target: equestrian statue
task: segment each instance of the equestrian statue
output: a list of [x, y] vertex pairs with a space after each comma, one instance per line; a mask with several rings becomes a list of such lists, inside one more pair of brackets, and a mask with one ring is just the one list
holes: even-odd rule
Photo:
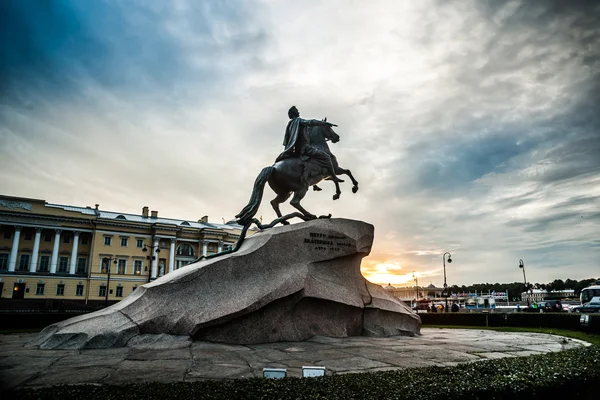
[[[338, 125], [327, 122], [326, 117], [323, 121], [302, 119], [297, 108], [293, 106], [288, 111], [289, 121], [286, 129], [283, 144], [285, 149], [277, 158], [274, 164], [263, 169], [256, 178], [249, 203], [236, 216], [236, 222], [243, 227], [241, 234], [234, 248], [206, 257], [210, 258], [237, 251], [241, 245], [251, 224], [256, 224], [261, 230], [272, 227], [279, 223], [288, 225], [291, 218], [297, 217], [306, 221], [318, 218], [330, 218], [331, 214], [319, 217], [309, 212], [301, 205], [301, 200], [305, 197], [311, 185], [316, 192], [322, 190], [316, 185], [323, 180], [330, 180], [334, 183], [336, 191], [333, 197], [333, 201], [339, 199], [341, 192], [339, 183], [345, 182], [337, 177], [345, 173], [353, 182], [352, 193], [358, 192], [358, 183], [353, 176], [350, 170], [340, 167], [336, 158], [330, 151], [327, 142], [337, 143], [340, 139], [339, 135], [331, 128]], [[255, 217], [262, 200], [264, 188], [267, 183], [276, 194], [275, 198], [270, 202], [278, 218], [268, 224], [264, 225]], [[283, 216], [279, 206], [290, 198], [293, 193], [290, 204], [299, 211]]]
[[[331, 128], [336, 125], [325, 121], [301, 119], [297, 108], [293, 105], [288, 112], [289, 120], [283, 142], [285, 149], [277, 158], [275, 164], [264, 168], [256, 179], [250, 201], [236, 217], [238, 224], [245, 226], [251, 222], [260, 205], [265, 184], [268, 183], [277, 196], [270, 202], [278, 217], [275, 223], [289, 224], [280, 211], [279, 205], [284, 202], [294, 193], [290, 204], [301, 213], [294, 213], [291, 217], [299, 217], [305, 220], [314, 219], [318, 217], [303, 208], [301, 202], [310, 187], [325, 179], [333, 181], [337, 190], [332, 199], [337, 200], [341, 193], [339, 183], [344, 181], [336, 176], [344, 173], [352, 180], [354, 194], [358, 189], [358, 183], [353, 176], [350, 170], [341, 168], [327, 145], [328, 140], [336, 144], [340, 139], [339, 135]], [[321, 190], [317, 185], [314, 190]]]

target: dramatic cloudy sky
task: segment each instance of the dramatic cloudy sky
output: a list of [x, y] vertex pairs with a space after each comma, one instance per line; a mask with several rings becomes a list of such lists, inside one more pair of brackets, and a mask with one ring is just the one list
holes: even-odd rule
[[[304, 118], [328, 118], [339, 125], [340, 142], [332, 146], [342, 166], [351, 169], [361, 184], [358, 194], [351, 194], [349, 183], [343, 184], [342, 199], [332, 202], [333, 184], [324, 182], [322, 193], [310, 192], [303, 204], [312, 212], [368, 221], [376, 226], [374, 250], [363, 264], [363, 273], [374, 282], [402, 285], [416, 271], [420, 284], [443, 284], [442, 253], [450, 251], [454, 261], [447, 270], [449, 284], [520, 281], [519, 259], [524, 258], [529, 281], [600, 277], [600, 3], [592, 1], [332, 1], [3, 0], [0, 4], [0, 192], [6, 195], [41, 198], [49, 202], [84, 206], [99, 203], [102, 209], [138, 213], [145, 204], [162, 216], [195, 219], [207, 214], [212, 221], [230, 220], [247, 202], [255, 176], [281, 152], [288, 107], [296, 104]], [[275, 217], [268, 202], [273, 196], [269, 189], [259, 213], [266, 221]]]

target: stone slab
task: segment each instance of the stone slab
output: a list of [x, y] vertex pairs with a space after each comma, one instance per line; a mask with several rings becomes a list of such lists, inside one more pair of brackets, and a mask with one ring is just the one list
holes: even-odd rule
[[[425, 329], [419, 337], [370, 338], [366, 337], [334, 338], [316, 337], [306, 341], [274, 343], [247, 346], [202, 342], [189, 342], [189, 346], [175, 351], [168, 349], [157, 349], [152, 351], [127, 347], [118, 348], [73, 350], [37, 350], [35, 357], [30, 355], [30, 349], [24, 347], [36, 334], [0, 335], [0, 387], [6, 389], [83, 383], [106, 384], [119, 384], [158, 381], [167, 382], [179, 382], [212, 379], [229, 379], [253, 376], [262, 377], [262, 367], [280, 367], [288, 369], [288, 376], [300, 376], [302, 366], [309, 365], [325, 366], [328, 374], [382, 371], [427, 366], [455, 365], [460, 362], [473, 362], [489, 359], [523, 356], [554, 351], [566, 342], [570, 348], [591, 345], [583, 341], [542, 334], [506, 334], [501, 332], [457, 329]], [[10, 356], [2, 356], [6, 347], [12, 350]], [[470, 348], [465, 345], [470, 342], [477, 343], [476, 347]], [[520, 343], [517, 351], [511, 344]], [[18, 353], [19, 349], [24, 352], [22, 358]]]
[[249, 344], [307, 340], [315, 335], [331, 337], [368, 336], [380, 337], [401, 335], [412, 336], [419, 333], [421, 322], [419, 316], [404, 303], [379, 286], [366, 281], [360, 271], [361, 260], [370, 252], [374, 236], [374, 226], [364, 222], [344, 219], [320, 219], [261, 231], [246, 240], [237, 252], [193, 263], [142, 286], [122, 301], [103, 310], [69, 319], [45, 328], [29, 345], [45, 349], [84, 349], [128, 346], [138, 348], [186, 348], [192, 340], [242, 344]]

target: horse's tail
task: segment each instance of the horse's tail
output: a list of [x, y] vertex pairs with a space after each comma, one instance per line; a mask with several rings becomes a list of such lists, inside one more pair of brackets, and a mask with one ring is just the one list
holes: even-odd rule
[[254, 186], [249, 203], [244, 207], [240, 213], [236, 215], [237, 223], [243, 226], [245, 226], [250, 223], [257, 212], [261, 203], [265, 184], [266, 184], [274, 169], [271, 165], [262, 169], [255, 181]]

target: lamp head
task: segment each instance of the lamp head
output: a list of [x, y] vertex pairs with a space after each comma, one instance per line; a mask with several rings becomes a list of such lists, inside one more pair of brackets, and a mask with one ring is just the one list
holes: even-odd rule
[[447, 262], [448, 260], [448, 263], [452, 263], [452, 260], [449, 255]]
[[147, 248], [145, 245], [142, 250], [143, 252], [147, 252]]

